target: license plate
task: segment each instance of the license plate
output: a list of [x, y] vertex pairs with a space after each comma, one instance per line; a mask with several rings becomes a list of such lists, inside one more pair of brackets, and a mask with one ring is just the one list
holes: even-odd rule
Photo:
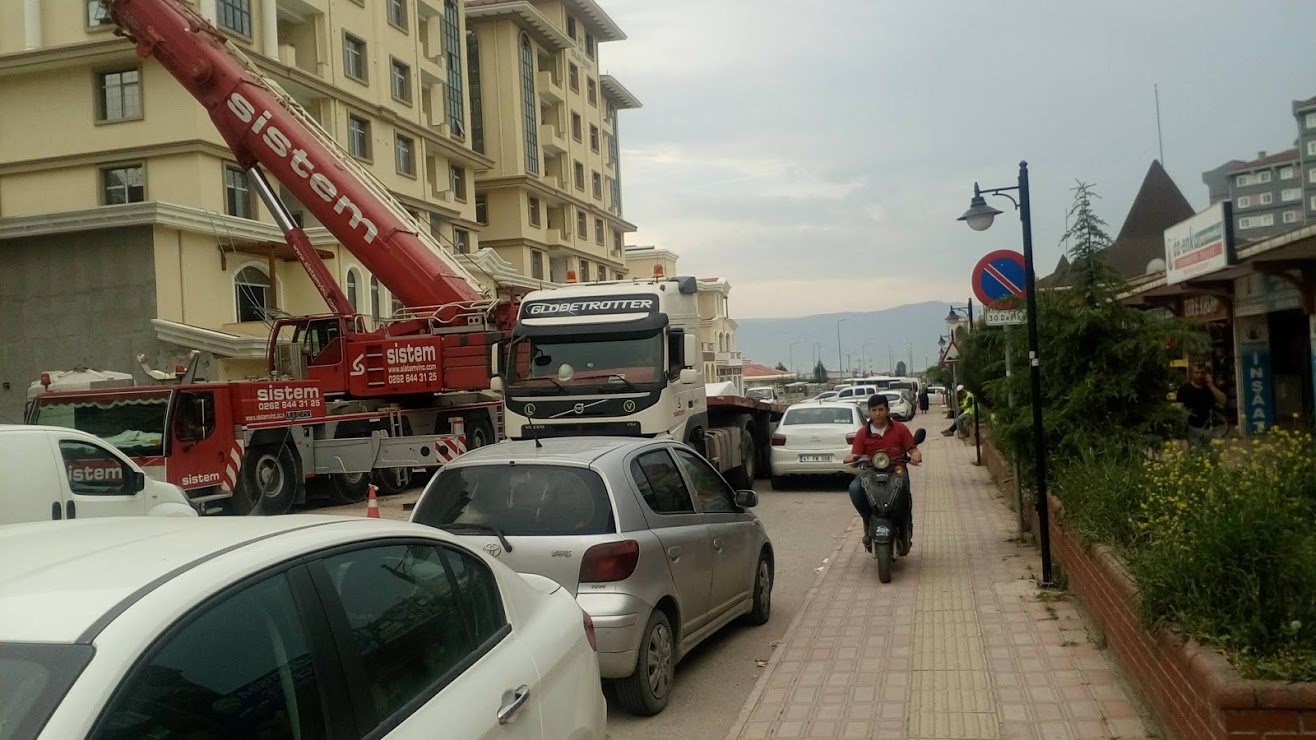
[[807, 455], [801, 454], [799, 458], [800, 463], [819, 462], [832, 462], [833, 456], [829, 454], [821, 455]]

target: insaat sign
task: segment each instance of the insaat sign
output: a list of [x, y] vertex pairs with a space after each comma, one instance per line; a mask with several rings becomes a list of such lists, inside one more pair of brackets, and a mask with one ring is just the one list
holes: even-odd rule
[[522, 308], [522, 315], [527, 318], [564, 317], [580, 317], [616, 314], [655, 313], [657, 309], [657, 299], [653, 297], [602, 297], [590, 299], [553, 299], [524, 304]]
[[1222, 201], [1202, 212], [1165, 230], [1164, 237], [1167, 284], [1176, 284], [1217, 271], [1234, 263], [1233, 237], [1231, 226], [1232, 213], [1229, 201]]

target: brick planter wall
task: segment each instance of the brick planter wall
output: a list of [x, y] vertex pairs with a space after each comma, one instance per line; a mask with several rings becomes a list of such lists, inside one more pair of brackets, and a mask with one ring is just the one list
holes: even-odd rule
[[[1050, 534], [1053, 558], [1061, 564], [1070, 590], [1076, 594], [1104, 630], [1108, 646], [1114, 652], [1158, 722], [1176, 739], [1216, 738], [1223, 740], [1316, 740], [1316, 684], [1244, 680], [1219, 652], [1168, 634], [1152, 635], [1142, 627], [1138, 617], [1140, 601], [1136, 585], [1121, 559], [1106, 546], [1085, 547], [1077, 533], [1064, 527], [1064, 512], [1060, 502], [1051, 496]], [[1032, 513], [1033, 532], [1040, 531], [1037, 515]]]

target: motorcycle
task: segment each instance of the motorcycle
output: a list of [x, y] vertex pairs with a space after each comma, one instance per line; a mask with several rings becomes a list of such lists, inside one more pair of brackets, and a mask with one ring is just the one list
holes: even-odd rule
[[[851, 464], [859, 468], [857, 476], [873, 511], [873, 515], [869, 519], [867, 535], [870, 540], [870, 553], [877, 560], [879, 579], [882, 583], [889, 583], [895, 559], [908, 554], [911, 533], [905, 531], [904, 517], [898, 516], [897, 506], [905, 492], [905, 469], [910, 460], [907, 454], [893, 460], [888, 454], [880, 452], [870, 457], [860, 457]], [[926, 438], [926, 430], [918, 429], [914, 435], [915, 444], [921, 444]]]

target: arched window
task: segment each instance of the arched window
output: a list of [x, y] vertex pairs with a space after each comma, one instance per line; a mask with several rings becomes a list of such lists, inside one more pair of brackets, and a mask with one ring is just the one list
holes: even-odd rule
[[377, 278], [372, 276], [370, 282], [370, 295], [371, 317], [377, 321], [381, 315], [381, 290], [379, 282]]
[[520, 58], [522, 90], [524, 138], [526, 153], [526, 173], [536, 175], [540, 174], [540, 156], [537, 138], [538, 114], [538, 105], [535, 87], [535, 54], [528, 36], [523, 33], [521, 37]]
[[346, 278], [346, 291], [348, 301], [354, 313], [359, 313], [359, 305], [358, 292], [359, 278], [356, 269], [349, 269]]
[[240, 270], [234, 278], [237, 320], [239, 322], [266, 321], [270, 307], [269, 299], [271, 282], [270, 277], [258, 266], [247, 266]]

